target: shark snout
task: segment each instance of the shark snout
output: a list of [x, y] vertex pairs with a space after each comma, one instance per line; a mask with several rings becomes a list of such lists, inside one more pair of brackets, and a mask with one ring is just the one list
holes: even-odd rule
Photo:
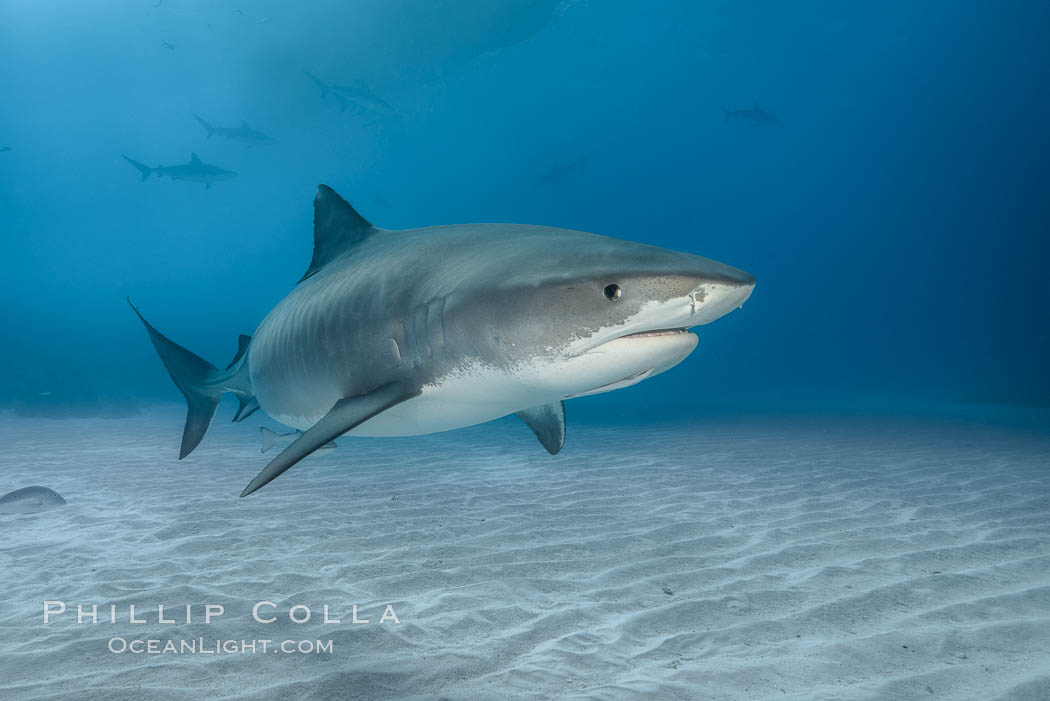
[[755, 278], [746, 272], [727, 266], [720, 266], [717, 276], [708, 274], [699, 279], [697, 284], [688, 295], [692, 306], [690, 322], [694, 325], [702, 325], [712, 322], [738, 308], [750, 297], [756, 283]]

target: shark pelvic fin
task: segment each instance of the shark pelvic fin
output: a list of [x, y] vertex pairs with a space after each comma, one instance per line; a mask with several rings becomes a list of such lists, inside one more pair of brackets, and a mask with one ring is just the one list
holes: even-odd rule
[[300, 282], [310, 277], [332, 260], [351, 250], [373, 234], [381, 230], [375, 227], [357, 212], [331, 188], [322, 184], [318, 188], [314, 203], [314, 250], [310, 266]]
[[533, 431], [547, 451], [553, 455], [558, 453], [563, 446], [566, 436], [564, 402], [558, 402], [531, 408], [517, 412], [516, 415]]
[[260, 427], [260, 431], [262, 442], [260, 453], [264, 453], [271, 449], [283, 436], [266, 427]]
[[362, 423], [393, 406], [419, 395], [422, 391], [400, 382], [392, 382], [378, 388], [367, 394], [344, 398], [335, 403], [331, 410], [314, 425], [300, 435], [262, 470], [247, 486], [239, 496], [244, 497], [260, 489], [302, 459]]

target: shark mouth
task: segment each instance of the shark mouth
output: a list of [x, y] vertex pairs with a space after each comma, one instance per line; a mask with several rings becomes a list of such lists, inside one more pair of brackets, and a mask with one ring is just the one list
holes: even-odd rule
[[[649, 377], [656, 368], [649, 368], [642, 371], [635, 373], [617, 381], [583, 392], [566, 396], [567, 399], [601, 393], [623, 388], [636, 384]], [[652, 334], [655, 335], [663, 335], [661, 334]]]
[[674, 328], [672, 329], [663, 329], [640, 332], [628, 334], [618, 338], [639, 338], [665, 336], [672, 336], [687, 333], [687, 328]]

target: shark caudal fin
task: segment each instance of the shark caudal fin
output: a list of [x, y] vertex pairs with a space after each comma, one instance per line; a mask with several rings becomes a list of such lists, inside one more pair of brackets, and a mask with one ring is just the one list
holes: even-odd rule
[[725, 121], [727, 121], [731, 118], [732, 114], [732, 112], [724, 107], [720, 107], [721, 111], [723, 112]]
[[211, 423], [222, 395], [228, 391], [234, 392], [242, 402], [239, 415], [244, 412], [246, 404], [258, 406], [252, 395], [246, 360], [247, 344], [243, 342], [234, 361], [226, 372], [221, 371], [207, 361], [170, 340], [151, 325], [128, 299], [129, 304], [144, 325], [155, 348], [170, 376], [187, 401], [188, 409], [180, 450], [179, 459], [185, 458], [199, 445]]
[[193, 114], [193, 116], [205, 129], [207, 133], [207, 138], [211, 138], [215, 130], [213, 126], [211, 125], [198, 115]]
[[154, 169], [130, 158], [123, 154], [123, 158], [141, 172], [141, 182], [144, 181], [153, 173]]

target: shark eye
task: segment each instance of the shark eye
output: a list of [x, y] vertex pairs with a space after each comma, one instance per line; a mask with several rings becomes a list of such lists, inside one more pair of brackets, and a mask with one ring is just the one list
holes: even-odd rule
[[604, 296], [610, 301], [616, 301], [620, 299], [622, 294], [621, 288], [616, 284], [610, 284], [604, 287]]

